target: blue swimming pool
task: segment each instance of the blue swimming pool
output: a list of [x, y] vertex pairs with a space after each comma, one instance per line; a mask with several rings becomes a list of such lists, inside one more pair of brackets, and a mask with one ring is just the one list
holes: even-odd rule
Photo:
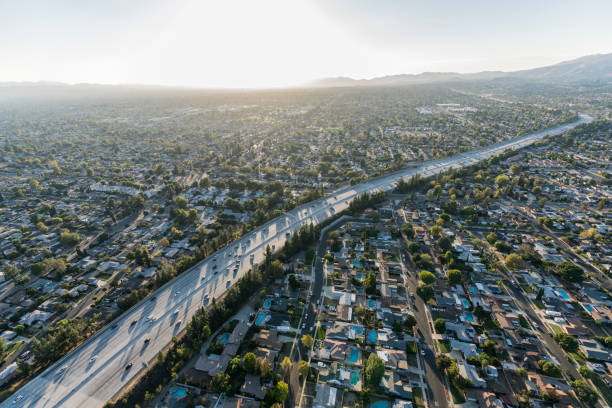
[[355, 364], [358, 363], [359, 359], [359, 350], [355, 348], [351, 347], [349, 356], [346, 360], [347, 362]]
[[465, 317], [468, 322], [473, 323], [475, 320], [473, 315], [472, 312], [468, 311], [465, 312]]
[[224, 334], [220, 337], [219, 342], [223, 344], [226, 344], [229, 339], [230, 335], [230, 333], [222, 333]]
[[474, 288], [476, 287], [470, 286], [469, 285], [469, 289], [472, 294], [476, 295], [477, 293], [476, 289]]
[[358, 372], [354, 371], [351, 371], [350, 377], [351, 385], [355, 386], [356, 385], [359, 383], [360, 379]]
[[364, 266], [359, 262], [353, 262], [352, 265], [358, 268], [362, 268]]
[[557, 291], [561, 297], [565, 300], [569, 300], [570, 298], [570, 297], [564, 289], [557, 289]]
[[594, 312], [593, 311], [593, 309], [591, 305], [587, 304], [583, 304], [583, 306], [585, 309], [586, 310], [590, 313]]
[[187, 390], [180, 388], [172, 392], [171, 397], [174, 398], [182, 398], [186, 396], [187, 394]]
[[368, 334], [368, 338], [371, 343], [376, 343], [377, 337], [377, 332], [373, 330], [371, 330]]
[[360, 272], [358, 273], [356, 273], [356, 275], [357, 279], [362, 280], [363, 276], [364, 275]]
[[549, 279], [549, 283], [554, 287], [557, 287], [558, 285], [556, 281], [552, 279]]
[[371, 405], [371, 408], [389, 408], [389, 403], [386, 401], [380, 400], [378, 401], [377, 401]]
[[375, 304], [374, 300], [370, 299], [368, 299], [367, 304], [369, 308], [375, 308]]
[[269, 309], [271, 305], [271, 299], [265, 299], [263, 304], [265, 308]]
[[360, 326], [354, 326], [354, 330], [357, 335], [362, 335], [363, 333], [363, 328]]
[[462, 299], [463, 306], [466, 308], [469, 308], [470, 306], [470, 302], [466, 299]]
[[259, 313], [256, 319], [256, 325], [260, 326], [264, 323], [266, 316], [267, 315], [263, 313]]

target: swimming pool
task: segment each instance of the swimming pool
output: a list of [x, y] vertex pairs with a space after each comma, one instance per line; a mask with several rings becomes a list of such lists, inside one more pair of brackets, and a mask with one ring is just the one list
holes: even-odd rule
[[226, 344], [229, 339], [230, 335], [230, 333], [223, 333], [223, 334], [219, 340], [220, 343], [225, 344]]
[[359, 359], [359, 350], [355, 348], [351, 348], [349, 357], [346, 360], [347, 362], [355, 364], [358, 363]]
[[362, 280], [363, 276], [364, 275], [360, 272], [356, 274], [356, 276], [358, 280]]
[[587, 304], [582, 304], [582, 305], [585, 309], [586, 310], [590, 313], [594, 312], [593, 311], [593, 309], [591, 305]]
[[472, 294], [476, 295], [477, 293], [476, 289], [472, 286], [469, 286], [469, 289]]
[[362, 335], [363, 333], [363, 327], [359, 326], [354, 326], [354, 330], [357, 335]]
[[467, 308], [469, 308], [471, 306], [469, 301], [467, 299], [463, 299], [462, 297], [462, 302], [464, 307]]
[[265, 308], [269, 309], [271, 305], [271, 299], [265, 299], [264, 303], [263, 304]]
[[264, 313], [259, 313], [256, 319], [256, 325], [261, 326], [264, 322], [268, 313], [267, 311], [264, 315]]
[[355, 386], [356, 385], [360, 382], [360, 378], [358, 373], [355, 371], [351, 371], [350, 378], [351, 385]]
[[552, 279], [549, 279], [549, 282], [552, 286], [557, 287], [558, 285], [556, 281]]
[[468, 311], [465, 312], [465, 317], [468, 322], [473, 323], [475, 320], [473, 315], [472, 312]]
[[369, 341], [372, 343], [376, 343], [377, 337], [377, 332], [373, 330], [371, 330], [368, 334]]
[[569, 300], [570, 298], [570, 297], [564, 289], [557, 289], [557, 293], [565, 300]]
[[364, 266], [359, 262], [353, 262], [352, 265], [358, 268], [362, 268]]
[[378, 401], [377, 401], [371, 405], [371, 408], [389, 408], [389, 403], [386, 401], [380, 400]]
[[174, 398], [182, 398], [186, 396], [187, 394], [187, 390], [180, 388], [172, 392], [171, 397]]
[[369, 298], [367, 304], [369, 308], [375, 308], [375, 304], [374, 300], [370, 299]]

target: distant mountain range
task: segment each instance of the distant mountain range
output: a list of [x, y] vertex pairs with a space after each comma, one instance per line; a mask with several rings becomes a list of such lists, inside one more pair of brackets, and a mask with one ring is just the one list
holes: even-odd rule
[[538, 68], [511, 72], [497, 71], [487, 71], [465, 74], [450, 72], [426, 72], [419, 74], [406, 74], [387, 76], [358, 80], [347, 77], [324, 78], [310, 83], [309, 86], [323, 87], [370, 86], [394, 86], [425, 83], [456, 81], [503, 79], [506, 78], [513, 79], [534, 80], [544, 82], [552, 82], [597, 81], [612, 82], [612, 53], [586, 56], [552, 65]]
[[[507, 79], [531, 80], [541, 82], [569, 82], [598, 81], [612, 84], [612, 53], [586, 56], [552, 65], [533, 69], [509, 72], [499, 71], [485, 71], [477, 73], [433, 72], [426, 72], [419, 74], [408, 74], [385, 76], [369, 79], [358, 80], [347, 77], [324, 78], [301, 86], [312, 87], [343, 87], [366, 86], [394, 86], [455, 81], [472, 81]], [[92, 92], [109, 91], [113, 92], [157, 90], [196, 90], [199, 88], [138, 84], [107, 85], [91, 83], [69, 84], [60, 82], [44, 81], [36, 82], [0, 82], [0, 98], [9, 96], [11, 91], [17, 91], [17, 95], [37, 94], [41, 91], [55, 95], [64, 91], [69, 92]], [[222, 89], [206, 88], [211, 91], [233, 91], [230, 89]]]

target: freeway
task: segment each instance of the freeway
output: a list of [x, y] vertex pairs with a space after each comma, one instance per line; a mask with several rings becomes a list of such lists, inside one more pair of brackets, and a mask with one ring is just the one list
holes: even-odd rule
[[558, 135], [582, 123], [588, 122], [593, 119], [585, 114], [575, 122], [529, 134], [484, 148], [442, 159], [423, 163], [422, 165], [370, 180], [360, 184], [341, 188], [329, 195], [292, 210], [256, 229], [201, 262], [157, 290], [40, 374], [2, 403], [0, 408], [7, 407], [47, 408], [56, 407], [100, 407], [119, 393], [126, 384], [170, 343], [173, 336], [182, 331], [197, 309], [220, 297], [255, 264], [262, 262], [265, 256], [265, 248], [269, 245], [273, 250], [281, 247], [292, 232], [309, 223], [318, 224], [347, 208], [351, 200], [357, 196], [367, 192], [392, 190], [399, 179], [419, 174], [426, 177], [454, 168], [458, 168], [478, 162], [508, 150], [524, 147], [548, 135]]

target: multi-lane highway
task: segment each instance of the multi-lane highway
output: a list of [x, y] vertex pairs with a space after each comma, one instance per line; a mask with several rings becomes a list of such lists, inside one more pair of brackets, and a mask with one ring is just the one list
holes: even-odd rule
[[327, 196], [290, 211], [260, 227], [208, 258], [159, 289], [35, 378], [1, 404], [0, 407], [100, 407], [122, 389], [147, 363], [155, 358], [158, 352], [170, 343], [172, 337], [181, 331], [199, 307], [209, 304], [213, 298], [218, 298], [255, 264], [263, 261], [266, 246], [280, 248], [293, 231], [308, 223], [318, 224], [347, 208], [352, 199], [363, 193], [384, 190], [391, 190], [399, 179], [419, 174], [426, 177], [454, 168], [463, 167], [486, 159], [506, 150], [526, 146], [548, 135], [558, 135], [582, 123], [592, 121], [591, 117], [582, 114], [578, 121], [528, 135], [481, 149], [430, 162], [353, 186], [344, 187]]

